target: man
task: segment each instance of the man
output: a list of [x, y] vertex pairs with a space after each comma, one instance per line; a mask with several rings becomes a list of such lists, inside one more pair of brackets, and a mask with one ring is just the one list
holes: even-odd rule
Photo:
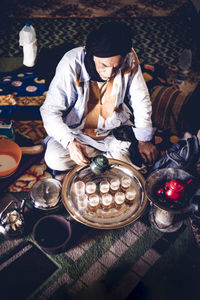
[[77, 164], [84, 165], [89, 163], [89, 158], [99, 154], [132, 163], [129, 150], [132, 141], [129, 141], [116, 139], [113, 133], [114, 131], [124, 125], [130, 129], [138, 141], [138, 150], [144, 162], [151, 164], [156, 160], [158, 153], [157, 149], [151, 142], [155, 130], [152, 126], [151, 117], [152, 110], [151, 103], [147, 87], [143, 78], [137, 56], [132, 47], [131, 34], [129, 29], [124, 23], [107, 23], [90, 33], [87, 38], [85, 47], [78, 47], [67, 52], [63, 57], [57, 66], [56, 73], [50, 85], [45, 101], [40, 110], [44, 125], [48, 135], [48, 141], [45, 156], [45, 160], [47, 164], [51, 169], [61, 171], [66, 171], [72, 168]]

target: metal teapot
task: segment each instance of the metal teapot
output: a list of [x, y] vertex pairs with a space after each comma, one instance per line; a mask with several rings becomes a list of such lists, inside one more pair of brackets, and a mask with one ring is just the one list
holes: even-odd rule
[[92, 158], [90, 158], [90, 166], [91, 170], [94, 174], [99, 175], [106, 171], [106, 170], [110, 169], [111, 165], [110, 167], [109, 162], [107, 158], [103, 155], [98, 155]]
[[[19, 208], [16, 201], [11, 201], [3, 210], [0, 214], [0, 233], [2, 233], [5, 237], [10, 238], [19, 236], [23, 234], [24, 230], [24, 221], [23, 210], [25, 202], [25, 200], [23, 200]], [[9, 207], [12, 205], [10, 204], [14, 204], [14, 208], [13, 210], [9, 210]]]
[[171, 199], [175, 201], [179, 200], [181, 198], [185, 195], [187, 185], [191, 185], [192, 182], [193, 184], [193, 179], [189, 179], [186, 183], [183, 183], [181, 180], [177, 179], [172, 179], [165, 184], [164, 188], [159, 189], [157, 192], [162, 195], [162, 194]]

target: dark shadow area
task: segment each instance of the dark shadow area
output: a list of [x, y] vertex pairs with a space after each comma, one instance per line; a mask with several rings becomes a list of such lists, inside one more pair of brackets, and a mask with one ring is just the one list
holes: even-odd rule
[[194, 91], [191, 94], [187, 102], [183, 107], [182, 110], [182, 114], [185, 128], [184, 129], [189, 132], [195, 135], [197, 134], [197, 132], [200, 128], [199, 106], [200, 96], [200, 82], [199, 82], [196, 87]]
[[56, 271], [58, 267], [41, 251], [33, 244], [29, 242], [27, 242], [14, 249], [14, 250], [10, 253], [2, 260], [0, 262], [1, 266], [3, 264], [6, 266], [0, 271], [1, 289], [1, 293], [2, 299], [27, 299], [30, 294], [35, 290]]
[[40, 52], [39, 53], [37, 61], [35, 67], [35, 71], [38, 73], [39, 79], [45, 79], [45, 85], [46, 91], [48, 88], [50, 83], [54, 76], [56, 68], [59, 62], [66, 52], [76, 47], [72, 44], [66, 42], [61, 45], [56, 47], [50, 48], [42, 48]]

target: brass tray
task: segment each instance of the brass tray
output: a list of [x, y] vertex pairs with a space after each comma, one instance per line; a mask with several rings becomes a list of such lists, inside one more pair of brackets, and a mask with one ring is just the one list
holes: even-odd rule
[[[118, 228], [123, 227], [133, 222], [139, 218], [144, 212], [147, 206], [148, 202], [144, 187], [145, 185], [145, 180], [143, 176], [134, 168], [128, 164], [119, 160], [109, 159], [109, 165], [112, 167], [103, 173], [99, 175], [95, 175], [91, 170], [89, 165], [84, 167], [80, 166], [77, 166], [66, 175], [63, 181], [62, 188], [62, 200], [65, 207], [72, 217], [79, 222], [86, 225], [90, 227], [101, 229], [114, 229]], [[116, 176], [120, 178], [125, 175], [130, 176], [132, 180], [131, 185], [135, 188], [136, 192], [136, 196], [133, 204], [129, 205], [125, 203], [119, 208], [113, 207], [106, 211], [99, 207], [95, 212], [87, 208], [83, 211], [79, 211], [77, 204], [76, 196], [74, 192], [74, 183], [79, 180], [81, 180], [85, 182], [90, 181], [94, 181], [97, 185], [97, 191], [100, 180], [106, 179], [109, 180]]]

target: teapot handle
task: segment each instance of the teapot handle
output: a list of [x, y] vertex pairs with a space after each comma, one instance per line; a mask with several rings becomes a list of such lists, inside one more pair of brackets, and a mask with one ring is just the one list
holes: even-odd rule
[[2, 218], [3, 214], [6, 210], [6, 208], [7, 210], [9, 206], [14, 202], [15, 202], [13, 199], [12, 202], [11, 200], [1, 212], [0, 215], [0, 221]]
[[23, 213], [25, 205], [26, 200], [24, 199], [23, 199], [20, 206], [18, 210], [19, 210], [20, 213]]
[[167, 190], [165, 191], [169, 190], [169, 183], [167, 182], [164, 187], [164, 190]]
[[187, 181], [187, 185], [193, 183], [193, 179], [191, 178]]

